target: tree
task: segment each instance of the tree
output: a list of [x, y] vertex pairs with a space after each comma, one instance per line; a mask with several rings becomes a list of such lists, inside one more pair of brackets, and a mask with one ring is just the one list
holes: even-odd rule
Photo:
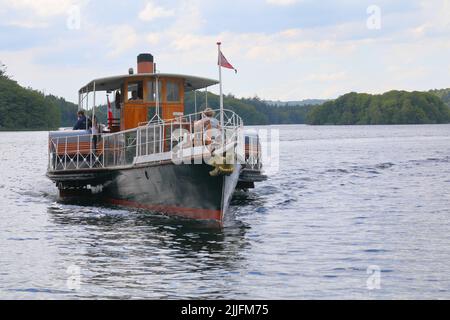
[[47, 130], [59, 127], [61, 118], [60, 111], [57, 105], [45, 99], [43, 95], [37, 91], [24, 88], [6, 76], [3, 68], [0, 80], [0, 126], [2, 130]]
[[7, 68], [6, 65], [4, 65], [0, 60], [0, 77], [4, 78], [8, 78], [7, 74], [6, 73]]
[[351, 93], [342, 96], [337, 99], [312, 108], [307, 117], [307, 123], [315, 125], [326, 124], [403, 124], [446, 123], [450, 123], [450, 108], [438, 97], [432, 93], [421, 92], [391, 91], [380, 95], [374, 95]]

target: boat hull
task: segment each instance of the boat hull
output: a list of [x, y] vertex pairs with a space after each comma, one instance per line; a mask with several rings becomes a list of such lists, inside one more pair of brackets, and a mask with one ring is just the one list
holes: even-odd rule
[[[141, 208], [166, 214], [201, 220], [209, 220], [222, 221], [228, 209], [231, 198], [237, 184], [241, 167], [239, 164], [235, 165], [233, 173], [229, 175], [212, 176], [208, 173], [214, 168], [206, 164], [186, 164], [176, 165], [170, 162], [165, 164], [133, 166], [134, 167], [112, 170], [102, 170], [81, 174], [77, 172], [72, 175], [68, 173], [48, 176], [57, 183], [62, 198], [71, 197], [81, 193], [84, 197], [89, 194], [97, 200], [117, 205]], [[76, 176], [81, 177], [77, 182]]]

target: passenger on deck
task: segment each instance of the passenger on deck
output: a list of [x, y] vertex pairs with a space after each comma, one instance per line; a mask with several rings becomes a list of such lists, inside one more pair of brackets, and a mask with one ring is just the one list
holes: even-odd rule
[[132, 97], [128, 100], [139, 100], [138, 94], [139, 93], [135, 90], [132, 91]]
[[201, 142], [201, 138], [206, 132], [205, 141], [206, 144], [210, 144], [211, 142], [213, 132], [208, 130], [215, 129], [219, 129], [220, 127], [219, 121], [214, 117], [215, 113], [211, 108], [206, 108], [202, 113], [202, 119], [197, 121], [194, 123], [195, 139], [195, 145], [199, 145]]
[[94, 115], [93, 117], [91, 131], [92, 131], [93, 141], [93, 149], [96, 150], [97, 148], [97, 143], [101, 137], [100, 135], [102, 130], [100, 123], [98, 123], [98, 120], [96, 116]]
[[120, 90], [117, 90], [115, 96], [115, 103], [116, 109], [120, 109], [122, 100], [121, 94]]
[[203, 125], [204, 129], [219, 129], [219, 121], [215, 118], [214, 117], [215, 113], [212, 109], [208, 107], [202, 113], [202, 119], [198, 121], [197, 122], [197, 123], [201, 123]]
[[84, 113], [85, 112], [81, 110], [77, 112], [78, 118], [78, 119], [76, 123], [73, 128], [73, 130], [86, 130], [87, 128], [87, 119]]

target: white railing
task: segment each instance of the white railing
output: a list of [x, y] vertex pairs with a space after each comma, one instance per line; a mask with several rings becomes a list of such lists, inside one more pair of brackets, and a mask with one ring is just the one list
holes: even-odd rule
[[[49, 138], [49, 169], [53, 171], [62, 170], [73, 170], [97, 167], [104, 167], [103, 157], [104, 153], [104, 147], [96, 148], [94, 146], [92, 135], [76, 135], [78, 136], [56, 137]], [[97, 146], [101, 145], [99, 140]]]
[[252, 135], [245, 135], [245, 168], [253, 170], [261, 170], [262, 166], [261, 159], [262, 155], [261, 154], [261, 144], [259, 140], [259, 136], [256, 134]]
[[[139, 127], [125, 131], [97, 136], [97, 142], [94, 146], [93, 135], [81, 135], [57, 137], [49, 137], [49, 171], [62, 171], [120, 167], [133, 165], [137, 158], [144, 156], [158, 155], [154, 161], [170, 160], [172, 157], [171, 153], [177, 145], [183, 144], [183, 148], [206, 147], [210, 150], [222, 145], [226, 145], [231, 143], [242, 144], [240, 140], [243, 126], [242, 119], [232, 111], [224, 110], [224, 125], [214, 131], [207, 125], [210, 120], [206, 118], [201, 119], [201, 113], [187, 115], [164, 121], [160, 119], [139, 125]], [[224, 143], [220, 142], [223, 136], [225, 140]], [[219, 117], [218, 112], [215, 118]]]

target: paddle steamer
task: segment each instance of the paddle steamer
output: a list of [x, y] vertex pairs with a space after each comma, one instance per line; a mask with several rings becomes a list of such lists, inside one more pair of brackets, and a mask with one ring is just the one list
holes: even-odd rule
[[[184, 94], [219, 84], [216, 80], [194, 76], [162, 73], [156, 71], [152, 54], [140, 54], [137, 59], [137, 73], [130, 68], [129, 74], [96, 79], [91, 81], [79, 90], [79, 110], [85, 110], [92, 119], [99, 107], [95, 104], [99, 94], [112, 95], [116, 99], [108, 104], [108, 129], [94, 140], [94, 135], [88, 126], [83, 130], [54, 131], [49, 133], [49, 152], [47, 176], [57, 185], [61, 199], [81, 197], [118, 205], [135, 207], [194, 219], [223, 221], [235, 188], [246, 189], [254, 187], [254, 183], [266, 179], [261, 172], [261, 146], [257, 135], [244, 135], [242, 119], [234, 112], [222, 108], [207, 115], [203, 112], [185, 114]], [[219, 123], [214, 129], [212, 123]]]

